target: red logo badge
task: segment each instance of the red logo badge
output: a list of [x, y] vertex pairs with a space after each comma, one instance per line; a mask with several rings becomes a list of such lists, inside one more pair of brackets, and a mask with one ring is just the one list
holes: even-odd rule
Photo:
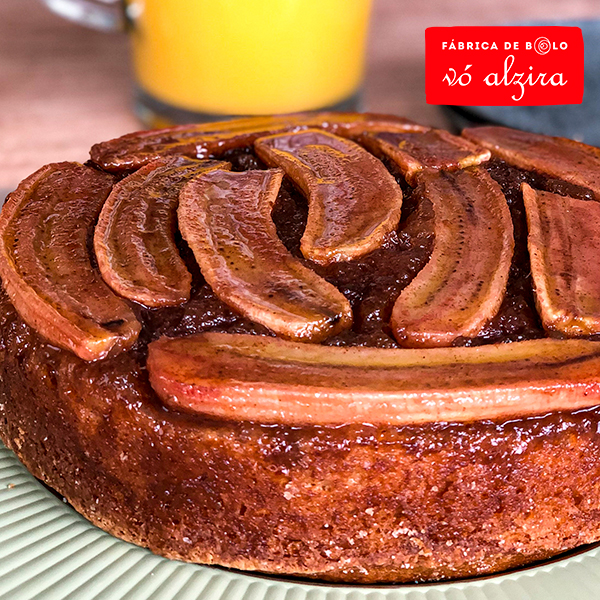
[[584, 86], [584, 47], [581, 29], [577, 27], [547, 26], [498, 26], [494, 27], [434, 27], [426, 29], [426, 99], [428, 104], [488, 106], [581, 104], [583, 98]]

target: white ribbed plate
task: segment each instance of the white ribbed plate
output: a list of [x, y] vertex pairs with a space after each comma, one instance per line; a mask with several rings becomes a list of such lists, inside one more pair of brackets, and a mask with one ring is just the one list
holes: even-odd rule
[[38, 482], [9, 450], [0, 443], [0, 600], [313, 600], [598, 600], [600, 596], [600, 546], [560, 561], [499, 576], [450, 584], [366, 587], [335, 586], [294, 582], [233, 572], [222, 569], [187, 564], [158, 557], [148, 551], [117, 539], [92, 525]]

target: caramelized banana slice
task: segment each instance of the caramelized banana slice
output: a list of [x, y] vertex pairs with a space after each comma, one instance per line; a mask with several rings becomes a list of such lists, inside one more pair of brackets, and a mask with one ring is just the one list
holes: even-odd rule
[[52, 343], [71, 351], [84, 360], [101, 359], [131, 346], [138, 336], [140, 326], [128, 304], [113, 293], [90, 262], [88, 242], [103, 204], [110, 192], [114, 181], [113, 177], [77, 163], [64, 162], [45, 166], [23, 181], [7, 201], [0, 216], [0, 273], [4, 287], [22, 318]]
[[351, 309], [348, 301], [336, 288], [317, 275], [290, 254], [278, 237], [271, 216], [272, 207], [279, 190], [283, 174], [280, 170], [240, 172], [211, 171], [189, 181], [182, 190], [178, 212], [181, 233], [192, 249], [206, 281], [223, 301], [254, 321], [264, 325], [282, 336], [307, 341], [319, 341], [348, 327], [352, 321]]
[[303, 113], [275, 116], [256, 117], [204, 124], [186, 125], [159, 130], [136, 132], [105, 142], [93, 146], [90, 153], [92, 160], [106, 170], [116, 172], [136, 169], [164, 155], [184, 155], [198, 158], [202, 158], [234, 148], [250, 145], [259, 137], [279, 132], [292, 131], [313, 127], [327, 130], [345, 137], [357, 136], [365, 131], [379, 130], [398, 131], [424, 131], [426, 128], [400, 117], [367, 113], [345, 113], [324, 112], [320, 113]]
[[395, 337], [402, 346], [427, 347], [450, 345], [457, 337], [474, 337], [498, 310], [503, 300], [514, 247], [512, 220], [506, 200], [497, 183], [481, 167], [453, 172], [423, 172], [419, 177], [420, 193], [432, 202], [434, 211], [434, 247], [429, 262], [401, 293], [393, 309], [391, 322]]
[[452, 135], [446, 131], [432, 129], [425, 132], [387, 132], [367, 133], [360, 137], [360, 142], [376, 154], [388, 157], [399, 167], [409, 185], [415, 186], [415, 175], [423, 169], [442, 170], [452, 170], [477, 165], [488, 160], [491, 155], [490, 151], [480, 147], [462, 138]]
[[379, 247], [385, 236], [396, 228], [400, 219], [402, 200], [402, 192], [395, 180], [377, 159], [353, 142], [320, 130], [307, 130], [299, 132], [275, 135], [258, 139], [255, 143], [256, 152], [265, 163], [282, 168], [309, 199], [309, 212], [305, 231], [301, 241], [301, 249], [303, 256], [322, 265], [357, 258]]
[[179, 254], [175, 241], [176, 219], [179, 192], [184, 184], [192, 177], [206, 171], [217, 169], [230, 169], [230, 163], [215, 161], [200, 161], [183, 157], [162, 158], [147, 165], [115, 185], [103, 208], [95, 231], [94, 248], [102, 276], [108, 285], [120, 295], [149, 307], [174, 306], [185, 302], [190, 298], [191, 276]]
[[528, 243], [536, 302], [545, 329], [570, 337], [600, 334], [600, 278], [597, 273], [600, 262], [600, 204], [533, 189], [523, 182], [522, 188], [529, 230]]
[[463, 130], [462, 135], [472, 141], [490, 149], [493, 153], [509, 163], [526, 170], [536, 170], [551, 177], [564, 180], [578, 186], [589, 188], [593, 193], [596, 200], [600, 200], [600, 149], [565, 138], [553, 137], [500, 127], [481, 127]]
[[148, 370], [153, 387], [168, 407], [227, 419], [291, 425], [338, 425], [352, 423], [399, 425], [432, 422], [469, 422], [487, 419], [504, 419], [600, 405], [600, 343], [581, 340], [539, 340], [474, 347], [441, 348], [425, 350], [405, 349], [346, 348], [301, 344], [260, 336], [206, 333], [178, 339], [161, 338], [149, 345]]

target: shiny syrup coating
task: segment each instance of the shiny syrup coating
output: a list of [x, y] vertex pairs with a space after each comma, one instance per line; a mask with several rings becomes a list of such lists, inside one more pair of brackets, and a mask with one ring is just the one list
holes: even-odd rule
[[210, 558], [223, 565], [352, 582], [417, 581], [471, 576], [515, 567], [597, 539], [600, 469], [600, 412], [598, 408], [509, 421], [376, 427], [364, 425], [298, 427], [215, 420], [199, 415], [182, 415], [162, 408], [149, 385], [138, 348], [106, 361], [87, 362], [49, 345], [24, 323], [3, 293], [0, 297], [0, 402], [5, 406], [0, 433], [33, 472], [65, 496], [89, 519], [110, 531], [172, 558], [204, 562]]
[[[284, 180], [272, 213], [279, 237], [287, 248], [306, 265], [339, 289], [352, 305], [354, 320], [352, 328], [326, 340], [324, 344], [347, 346], [397, 347], [389, 326], [392, 307], [399, 294], [412, 280], [428, 261], [433, 245], [433, 215], [431, 203], [415, 194], [391, 162], [383, 161], [402, 187], [404, 196], [401, 221], [397, 229], [386, 237], [380, 248], [356, 260], [322, 266], [303, 259], [300, 250], [300, 243], [306, 223], [308, 208], [305, 198], [288, 180]], [[535, 309], [531, 284], [529, 260], [526, 245], [527, 228], [519, 184], [524, 181], [539, 188], [569, 194], [576, 197], [590, 198], [589, 191], [571, 184], [514, 168], [499, 160], [492, 160], [484, 167], [500, 185], [507, 199], [513, 221], [515, 249], [505, 298], [498, 312], [475, 338], [455, 340], [455, 345], [473, 345], [540, 338], [545, 336]], [[275, 335], [265, 327], [247, 319], [218, 299], [203, 278], [191, 252], [184, 241], [179, 241], [180, 251], [192, 276], [191, 300], [181, 306], [150, 310], [134, 304], [134, 309], [144, 324], [138, 345], [143, 357], [146, 343], [163, 335], [180, 336], [207, 331]], [[267, 168], [249, 147], [221, 153], [212, 157], [231, 162], [233, 171]]]
[[[433, 209], [430, 201], [420, 196], [406, 183], [393, 164], [383, 161], [401, 186], [404, 195], [401, 221], [397, 230], [387, 236], [380, 248], [358, 259], [322, 266], [303, 259], [300, 249], [300, 243], [307, 220], [308, 206], [304, 197], [288, 180], [284, 180], [272, 214], [280, 238], [288, 250], [341, 291], [352, 304], [354, 319], [352, 329], [327, 339], [324, 344], [344, 346], [398, 347], [389, 326], [392, 308], [397, 297], [428, 261], [433, 247]], [[507, 199], [513, 223], [515, 248], [505, 297], [498, 312], [474, 339], [456, 339], [454, 345], [474, 345], [541, 338], [545, 336], [534, 304], [527, 247], [527, 227], [520, 186], [523, 181], [554, 191], [585, 197], [586, 190], [536, 174], [518, 170], [499, 160], [492, 160], [484, 167], [500, 185]], [[156, 339], [162, 335], [173, 337], [208, 331], [273, 335], [268, 329], [244, 318], [219, 300], [203, 279], [188, 249], [184, 245], [181, 250], [193, 275], [192, 298], [185, 306], [144, 312], [144, 339]], [[231, 162], [234, 170], [241, 171], [266, 167], [249, 148], [220, 154], [217, 158]]]
[[[600, 460], [600, 412], [597, 408], [501, 422], [449, 423], [378, 427], [363, 425], [297, 427], [217, 420], [198, 415], [183, 415], [164, 408], [150, 387], [145, 368], [147, 342], [163, 334], [180, 336], [207, 330], [272, 335], [268, 330], [241, 317], [218, 300], [195, 266], [188, 248], [180, 247], [193, 276], [191, 301], [181, 307], [150, 310], [135, 307], [144, 325], [137, 345], [115, 358], [85, 363], [70, 352], [51, 346], [21, 319], [4, 293], [0, 291], [0, 402], [5, 408], [0, 433], [34, 473], [72, 500], [89, 519], [110, 530], [170, 557], [278, 572], [349, 582], [420, 581], [477, 575], [519, 566], [598, 539]], [[386, 325], [395, 298], [427, 261], [432, 247], [431, 204], [417, 199], [399, 176], [405, 195], [401, 225], [380, 248], [361, 260], [314, 270], [339, 287], [353, 304], [355, 329], [326, 343], [396, 347]], [[544, 337], [533, 304], [526, 247], [526, 231], [519, 191], [521, 180], [586, 196], [588, 191], [517, 170], [496, 161], [486, 167], [506, 193], [515, 229], [516, 249], [505, 299], [498, 314], [471, 344]], [[307, 214], [304, 200], [289, 184], [283, 185], [273, 213], [281, 240], [296, 254]], [[246, 150], [215, 157], [231, 161], [237, 171], [264, 167]]]
[[179, 156], [162, 158], [141, 168], [115, 185], [103, 206], [94, 232], [94, 250], [102, 277], [115, 292], [123, 297], [149, 307], [169, 306], [182, 304], [189, 300], [191, 276], [180, 256], [175, 240], [178, 235], [176, 216], [180, 190], [190, 178], [213, 169], [229, 169], [229, 163], [222, 161], [202, 161]]
[[574, 186], [585, 186], [593, 193], [596, 199], [600, 201], [600, 149], [567, 138], [553, 137], [502, 127], [491, 126], [464, 129], [462, 135], [466, 138], [491, 150], [495, 155], [524, 170], [535, 170], [549, 177], [564, 180]]
[[511, 216], [504, 196], [499, 186], [484, 169], [472, 167], [451, 172], [425, 171], [419, 175], [419, 193], [433, 203], [435, 218], [435, 246], [430, 260], [399, 297], [394, 306], [391, 323], [397, 341], [407, 347], [424, 347], [447, 346], [460, 337], [474, 337], [488, 320], [496, 314], [504, 297], [514, 246]]
[[424, 169], [439, 170], [454, 170], [480, 164], [490, 160], [490, 151], [476, 145], [461, 137], [455, 136], [443, 130], [432, 129], [424, 133], [410, 132], [395, 132], [383, 131], [376, 133], [364, 133], [358, 140], [378, 156], [385, 156], [401, 167], [407, 181], [413, 186], [416, 182], [416, 175]]
[[92, 258], [89, 243], [99, 213], [114, 183], [114, 178], [93, 168], [72, 162], [62, 162], [45, 166], [24, 180], [8, 198], [0, 217], [0, 270], [4, 288], [24, 319], [54, 344], [72, 351], [85, 360], [97, 360], [130, 347], [136, 340], [141, 327], [127, 303], [111, 291], [102, 278]]
[[527, 214], [529, 231], [528, 242], [533, 280], [536, 291], [537, 308], [544, 326], [548, 332], [569, 337], [591, 336], [600, 334], [600, 283], [597, 258], [600, 251], [600, 204], [595, 201], [589, 201], [534, 189], [524, 183], [522, 190]]
[[367, 254], [380, 246], [385, 236], [396, 229], [401, 215], [402, 193], [400, 188], [381, 162], [356, 143], [316, 129], [261, 138], [255, 142], [255, 151], [266, 162], [272, 166], [280, 167], [308, 199], [309, 209], [305, 230], [301, 242], [301, 249], [303, 256], [317, 263], [325, 265], [335, 262], [348, 261]]
[[192, 250], [206, 280], [222, 300], [255, 322], [261, 323], [283, 337], [318, 342], [349, 325], [352, 317], [349, 303], [337, 289], [317, 275], [289, 252], [278, 238], [271, 214], [284, 174], [280, 169], [261, 170], [239, 172], [211, 171], [194, 178], [184, 186], [179, 198], [178, 218], [180, 232]]

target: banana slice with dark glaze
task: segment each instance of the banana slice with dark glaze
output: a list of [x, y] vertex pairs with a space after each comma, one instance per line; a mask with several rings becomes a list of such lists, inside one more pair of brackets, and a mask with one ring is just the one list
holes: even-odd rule
[[262, 324], [281, 336], [306, 341], [320, 341], [350, 326], [353, 316], [348, 300], [334, 287], [305, 266], [288, 251], [278, 237], [270, 214], [281, 184], [283, 173], [279, 170], [240, 172], [213, 171], [199, 176], [187, 183], [182, 190], [178, 212], [180, 231], [192, 250], [206, 280], [220, 299], [255, 322]]
[[129, 347], [136, 341], [141, 325], [126, 302], [113, 293], [90, 262], [88, 243], [100, 211], [114, 184], [114, 177], [77, 163], [64, 162], [45, 166], [23, 181], [7, 201], [0, 216], [0, 273], [4, 287], [22, 318], [53, 344], [72, 351], [83, 360], [100, 359]]
[[528, 224], [528, 243], [536, 302], [544, 328], [548, 331], [571, 337], [600, 334], [600, 278], [597, 273], [600, 262], [600, 203], [572, 198], [548, 192], [535, 190], [523, 182], [522, 189]]
[[274, 116], [255, 117], [205, 124], [185, 125], [159, 130], [136, 132], [105, 142], [93, 146], [90, 153], [92, 160], [106, 170], [113, 172], [121, 172], [138, 168], [164, 155], [183, 155], [200, 158], [221, 153], [230, 149], [250, 145], [259, 137], [280, 132], [301, 130], [310, 127], [323, 129], [345, 137], [355, 137], [366, 131], [380, 130], [397, 131], [425, 131], [426, 128], [401, 117], [368, 113], [347, 113], [323, 112], [321, 113], [302, 113]]
[[434, 247], [428, 263], [401, 293], [393, 308], [391, 322], [395, 337], [401, 345], [411, 347], [429, 347], [449, 345], [458, 337], [474, 337], [498, 310], [504, 297], [514, 246], [512, 221], [506, 200], [499, 186], [483, 169], [476, 167], [452, 172], [424, 172], [419, 175], [419, 193], [432, 202], [434, 213]]
[[414, 187], [416, 174], [424, 169], [439, 170], [454, 170], [480, 164], [488, 160], [491, 155], [490, 151], [474, 144], [463, 138], [458, 137], [442, 130], [431, 129], [425, 132], [385, 132], [367, 133], [361, 136], [359, 142], [376, 154], [385, 156], [392, 160], [400, 169], [408, 183]]
[[120, 295], [149, 307], [173, 306], [189, 301], [192, 278], [179, 254], [175, 239], [178, 198], [182, 186], [192, 177], [213, 169], [230, 169], [230, 163], [218, 161], [201, 161], [183, 157], [170, 157], [152, 162], [116, 184], [103, 207], [94, 235], [94, 247], [100, 271], [107, 284]]
[[480, 127], [463, 130], [462, 135], [468, 139], [489, 149], [497, 156], [509, 163], [526, 170], [535, 170], [554, 178], [561, 179], [578, 186], [590, 189], [593, 193], [596, 200], [600, 200], [600, 149], [565, 138], [547, 136], [501, 127]]
[[441, 422], [468, 422], [529, 416], [564, 410], [571, 411], [600, 404], [598, 377], [600, 370], [600, 344], [583, 340], [537, 340], [505, 344], [420, 350], [406, 349], [345, 348], [300, 344], [267, 337], [231, 334], [205, 333], [178, 339], [162, 338], [149, 345], [148, 370], [152, 386], [168, 407], [223, 419], [264, 423], [283, 423], [289, 426], [331, 426], [355, 423], [394, 426]]
[[324, 131], [314, 129], [259, 138], [255, 143], [255, 149], [259, 157], [270, 166], [281, 167], [309, 199], [308, 219], [300, 247], [304, 257], [321, 264], [355, 259], [379, 247], [385, 236], [396, 228], [400, 219], [402, 202], [402, 190], [381, 162], [355, 143]]

